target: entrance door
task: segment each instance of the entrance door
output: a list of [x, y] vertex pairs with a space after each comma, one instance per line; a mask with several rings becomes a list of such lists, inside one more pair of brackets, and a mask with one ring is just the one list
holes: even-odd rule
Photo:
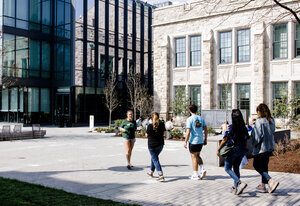
[[70, 115], [69, 104], [69, 100], [70, 94], [56, 94], [56, 118], [63, 118], [65, 121], [69, 119]]

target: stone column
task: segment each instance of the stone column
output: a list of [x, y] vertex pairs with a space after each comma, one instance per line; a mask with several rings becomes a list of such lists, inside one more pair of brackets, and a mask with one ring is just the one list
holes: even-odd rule
[[170, 42], [169, 37], [165, 36], [160, 46], [157, 42], [155, 42], [153, 47], [154, 55], [154, 69], [153, 73], [154, 89], [154, 111], [157, 111], [160, 115], [160, 117], [162, 117], [166, 120], [167, 120], [169, 111], [170, 98], [169, 94], [170, 88], [170, 54], [169, 50], [170, 46]]
[[255, 42], [251, 45], [253, 57], [253, 64], [254, 62], [253, 69], [252, 79], [251, 90], [251, 111], [252, 113], [256, 113], [256, 107], [261, 103], [265, 102], [266, 99], [265, 94], [266, 96], [265, 87], [265, 75], [266, 70], [265, 61], [265, 51], [264, 34], [265, 30], [264, 25], [263, 23], [254, 28], [254, 38], [252, 42]]
[[212, 109], [213, 105], [213, 33], [214, 32], [210, 31], [208, 33], [204, 33], [203, 36], [203, 43], [202, 47], [203, 57], [202, 67], [203, 71], [202, 82], [201, 88], [202, 86], [202, 109], [206, 110], [208, 109]]

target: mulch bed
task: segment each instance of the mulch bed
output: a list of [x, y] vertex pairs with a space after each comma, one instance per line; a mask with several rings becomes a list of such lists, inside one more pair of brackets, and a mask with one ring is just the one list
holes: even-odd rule
[[[270, 158], [269, 165], [269, 171], [280, 172], [295, 173], [300, 174], [300, 149], [296, 149], [298, 150], [290, 151], [286, 152], [277, 156], [273, 156]], [[243, 168], [247, 169], [254, 169], [253, 166], [253, 159], [249, 159], [249, 163]]]

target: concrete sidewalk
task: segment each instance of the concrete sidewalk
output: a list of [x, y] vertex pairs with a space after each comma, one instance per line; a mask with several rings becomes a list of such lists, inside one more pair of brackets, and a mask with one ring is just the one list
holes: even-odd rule
[[[242, 205], [300, 205], [300, 175], [296, 174], [270, 172], [271, 176], [281, 183], [274, 194], [264, 194], [256, 191], [255, 187], [260, 183], [260, 177], [254, 170], [241, 170], [242, 181], [249, 183], [243, 195], [237, 196], [230, 193], [230, 188], [233, 182], [222, 168], [206, 165], [207, 176], [204, 180], [194, 181], [188, 178], [192, 172], [191, 161], [188, 151], [183, 148], [183, 141], [166, 141], [164, 149], [160, 156], [166, 182], [158, 182], [154, 179], [150, 179], [146, 176], [150, 163], [150, 156], [148, 152], [146, 139], [137, 139], [132, 158], [134, 167], [132, 171], [127, 170], [122, 138], [98, 133], [88, 133], [88, 127], [80, 128], [47, 128], [47, 137], [42, 139], [27, 140], [6, 142], [0, 142], [0, 176], [18, 179], [24, 181], [56, 188], [75, 193], [106, 199], [129, 203], [137, 203], [143, 205]], [[212, 151], [210, 155], [215, 155], [216, 151]]]

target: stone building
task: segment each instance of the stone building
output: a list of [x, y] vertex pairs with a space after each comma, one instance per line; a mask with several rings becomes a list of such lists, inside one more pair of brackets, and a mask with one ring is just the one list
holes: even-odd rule
[[[264, 102], [272, 108], [274, 98], [279, 100], [284, 92], [292, 98], [296, 96], [300, 97], [300, 27], [290, 13], [276, 5], [271, 1], [250, 1], [246, 0], [204, 1], [197, 0], [154, 10], [153, 15], [153, 25], [154, 77], [154, 107], [163, 117], [174, 116], [172, 102], [178, 88], [184, 88], [189, 101], [200, 106], [200, 110], [234, 108], [246, 109], [251, 114], [255, 114], [257, 104]], [[300, 1], [285, 0], [283, 4], [294, 9], [300, 9]]]
[[130, 73], [141, 73], [141, 79], [152, 92], [152, 31], [151, 27], [152, 23], [152, 6], [141, 1], [134, 1], [126, 0], [122, 1], [116, 0], [95, 0], [95, 4], [91, 8], [87, 9], [87, 1], [78, 1], [84, 8], [83, 14], [80, 18], [76, 20], [75, 28], [75, 72], [74, 109], [74, 122], [87, 122], [89, 115], [95, 115], [95, 121], [104, 123], [108, 121], [108, 111], [104, 104], [104, 100], [103, 89], [108, 78], [114, 71], [117, 75], [118, 91], [122, 107], [119, 107], [117, 111], [113, 113], [113, 119], [119, 118], [123, 118], [126, 112], [127, 96], [126, 82]]

